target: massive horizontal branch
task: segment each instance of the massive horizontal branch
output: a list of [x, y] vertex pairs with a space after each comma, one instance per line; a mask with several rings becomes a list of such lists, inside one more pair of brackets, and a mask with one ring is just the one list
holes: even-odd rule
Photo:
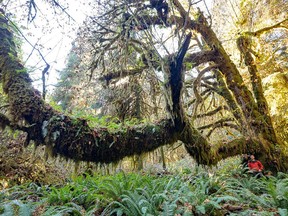
[[[102, 128], [95, 129], [89, 127], [85, 120], [72, 118], [54, 110], [42, 100], [37, 90], [32, 87], [32, 82], [28, 74], [23, 66], [18, 59], [13, 40], [13, 35], [9, 29], [9, 25], [4, 15], [0, 13], [0, 73], [1, 81], [4, 92], [7, 96], [9, 105], [10, 113], [13, 118], [10, 123], [3, 117], [5, 123], [12, 124], [24, 121], [29, 128], [29, 140], [33, 140], [37, 145], [44, 144], [55, 154], [76, 160], [91, 161], [103, 163], [108, 163], [118, 161], [124, 157], [151, 151], [160, 146], [172, 143], [178, 140], [183, 141], [187, 150], [191, 156], [195, 158], [198, 163], [208, 165], [215, 164], [221, 159], [241, 153], [247, 152], [249, 147], [249, 152], [256, 152], [263, 154], [269, 153], [269, 148], [263, 148], [264, 144], [258, 142], [251, 139], [240, 138], [227, 143], [224, 147], [220, 146], [212, 146], [201, 134], [196, 128], [191, 125], [185, 115], [178, 117], [181, 121], [178, 121], [176, 125], [174, 119], [165, 119], [155, 124], [145, 125], [141, 125], [129, 128], [123, 128], [117, 132], [112, 132]], [[178, 59], [181, 64], [172, 65], [171, 68], [179, 69], [182, 64], [182, 53], [180, 50]], [[180, 102], [179, 109], [182, 109]], [[177, 83], [177, 87], [182, 85]], [[180, 70], [178, 74], [182, 74]]]
[[124, 128], [117, 132], [111, 132], [104, 128], [96, 129], [90, 128], [84, 121], [72, 119], [65, 116], [54, 116], [53, 118], [43, 123], [43, 128], [45, 143], [47, 146], [51, 148], [53, 154], [57, 154], [80, 161], [90, 161], [104, 163], [116, 162], [126, 157], [151, 151], [163, 145], [176, 142], [178, 138], [175, 136], [173, 124], [168, 120], [163, 120], [156, 124], [142, 125], [129, 128]]
[[136, 127], [123, 129], [117, 132], [109, 132], [105, 129], [94, 129], [89, 127], [85, 120], [72, 118], [59, 113], [44, 103], [37, 91], [32, 87], [30, 79], [23, 66], [18, 60], [12, 33], [6, 28], [7, 24], [5, 17], [1, 16], [0, 19], [0, 69], [2, 80], [2, 84], [4, 91], [7, 95], [11, 113], [14, 118], [12, 122], [3, 116], [1, 122], [6, 125], [11, 126], [21, 120], [25, 120], [27, 125], [32, 125], [29, 129], [29, 139], [35, 141], [36, 145], [44, 144], [51, 149], [52, 153], [76, 160], [91, 161], [105, 163], [115, 162], [126, 156], [142, 153], [153, 150], [162, 145], [168, 144], [176, 141], [175, 133], [173, 133], [174, 126], [170, 120], [165, 120], [153, 125], [143, 125]]

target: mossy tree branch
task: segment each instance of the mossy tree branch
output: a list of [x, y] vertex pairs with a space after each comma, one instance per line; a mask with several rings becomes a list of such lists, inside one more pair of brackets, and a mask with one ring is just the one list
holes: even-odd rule
[[142, 73], [144, 70], [148, 68], [147, 66], [143, 66], [141, 67], [128, 70], [121, 70], [109, 73], [106, 74], [100, 77], [99, 78], [100, 81], [104, 81], [108, 84], [111, 80], [116, 79], [123, 78], [127, 76], [131, 76]]
[[[115, 162], [126, 156], [152, 151], [158, 147], [181, 140], [192, 157], [199, 163], [208, 165], [215, 164], [221, 159], [246, 152], [252, 152], [272, 158], [271, 153], [275, 153], [273, 145], [276, 141], [272, 139], [261, 142], [256, 138], [252, 136], [248, 138], [241, 137], [225, 144], [211, 145], [208, 141], [190, 122], [184, 112], [181, 99], [183, 83], [183, 60], [188, 49], [191, 35], [187, 35], [182, 46], [177, 55], [169, 60], [168, 78], [166, 87], [171, 97], [171, 118], [162, 120], [155, 124], [147, 125], [141, 125], [115, 132], [111, 132], [102, 128], [90, 128], [85, 120], [72, 118], [59, 113], [43, 102], [40, 96], [32, 86], [32, 82], [21, 63], [18, 59], [12, 33], [9, 29], [9, 25], [4, 15], [0, 13], [0, 72], [1, 80], [4, 91], [7, 95], [13, 122], [25, 121], [26, 125], [31, 125], [29, 132], [29, 139], [34, 140], [37, 145], [43, 144], [49, 147], [52, 153], [61, 155], [76, 160], [91, 161], [103, 163]], [[203, 19], [196, 21], [188, 20], [188, 27], [201, 33], [216, 56], [213, 60], [217, 65], [226, 80], [229, 90], [233, 92], [237, 102], [248, 120], [259, 117], [254, 108], [256, 107], [251, 93], [245, 86], [241, 77], [236, 67], [232, 62], [214, 33]], [[280, 155], [276, 153], [274, 157]]]
[[[132, 128], [127, 128], [117, 132], [110, 132], [106, 129], [99, 129], [90, 128], [85, 120], [81, 119], [74, 119], [68, 116], [62, 115], [43, 102], [42, 98], [32, 86], [31, 81], [23, 66], [18, 59], [13, 40], [13, 35], [9, 28], [8, 22], [2, 14], [0, 20], [1, 29], [0, 32], [0, 56], [1, 80], [4, 91], [8, 97], [10, 112], [14, 118], [6, 124], [11, 125], [20, 121], [25, 121], [26, 125], [30, 126], [28, 131], [29, 135], [29, 140], [35, 141], [36, 145], [44, 144], [50, 149], [52, 154], [59, 155], [78, 161], [91, 161], [105, 163], [116, 162], [124, 157], [151, 151], [162, 145], [176, 142], [182, 135], [183, 127], [185, 127], [184, 122], [176, 127], [172, 120], [163, 120], [155, 124], [136, 126]], [[170, 66], [175, 69], [176, 76], [181, 76], [182, 61], [187, 49], [188, 41], [176, 58], [176, 62]], [[192, 130], [196, 133], [189, 135], [195, 140], [202, 136], [196, 129]], [[182, 81], [178, 79], [176, 87], [172, 82], [173, 86], [177, 88], [177, 91], [181, 91], [178, 85]], [[210, 164], [207, 161], [197, 160], [200, 163]], [[204, 138], [201, 142], [207, 143], [207, 149], [209, 145]], [[189, 41], [190, 34], [187, 40]], [[4, 118], [5, 122], [8, 119]], [[180, 93], [176, 95], [179, 97]]]
[[85, 120], [71, 118], [63, 115], [52, 109], [49, 105], [45, 104], [41, 97], [32, 86], [32, 82], [25, 70], [25, 69], [18, 59], [13, 40], [13, 35], [9, 28], [9, 23], [1, 13], [0, 20], [0, 56], [1, 80], [4, 91], [7, 94], [10, 112], [13, 117], [11, 121], [6, 118], [3, 119], [7, 125], [11, 126], [24, 119], [26, 125], [32, 125], [29, 128], [29, 140], [35, 141], [36, 145], [44, 144], [50, 148], [52, 153], [61, 155], [76, 160], [91, 161], [105, 163], [114, 162], [119, 160], [126, 156], [142, 153], [153, 150], [162, 145], [176, 141], [175, 134], [170, 120], [165, 120], [161, 121], [157, 124], [148, 126], [144, 125], [115, 132], [109, 132], [104, 129], [94, 129], [89, 127]]

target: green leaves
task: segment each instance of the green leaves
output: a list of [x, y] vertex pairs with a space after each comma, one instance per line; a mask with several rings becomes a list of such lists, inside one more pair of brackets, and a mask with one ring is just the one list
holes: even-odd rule
[[83, 215], [82, 212], [82, 207], [74, 203], [66, 203], [65, 205], [61, 206], [50, 206], [44, 214], [41, 215], [44, 216], [52, 216], [50, 215], [57, 216], [68, 215], [79, 216]]
[[2, 206], [0, 206], [0, 214], [3, 215], [7, 216], [22, 215], [32, 215], [33, 212], [35, 208], [35, 204], [31, 203], [23, 203], [22, 201], [18, 200], [12, 200], [12, 201], [7, 203]]
[[212, 172], [198, 167], [191, 170], [190, 174], [178, 174], [160, 177], [133, 173], [126, 174], [123, 172], [110, 176], [81, 176], [73, 178], [71, 181], [61, 186], [42, 186], [32, 183], [14, 187], [8, 190], [4, 191], [0, 194], [0, 215], [30, 215], [35, 214], [44, 216], [53, 215], [109, 215], [146, 216], [159, 215], [163, 216], [170, 215], [222, 215], [226, 214], [233, 215], [248, 215], [255, 214], [265, 215], [278, 214], [281, 216], [287, 215], [288, 187], [288, 181], [287, 174], [280, 173], [277, 177], [262, 178], [258, 179], [250, 176], [242, 175], [240, 170], [239, 176], [231, 173], [223, 172], [219, 169]]

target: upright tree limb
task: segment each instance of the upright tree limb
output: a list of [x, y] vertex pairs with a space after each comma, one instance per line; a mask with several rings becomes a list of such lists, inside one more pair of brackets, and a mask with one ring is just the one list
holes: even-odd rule
[[265, 138], [265, 139], [270, 140], [273, 142], [276, 142], [277, 138], [274, 130], [272, 125], [272, 121], [269, 114], [269, 110], [268, 105], [266, 99], [264, 95], [262, 84], [262, 80], [255, 64], [254, 61], [253, 57], [251, 53], [251, 45], [250, 38], [247, 36], [240, 36], [237, 40], [237, 45], [239, 50], [244, 58], [244, 62], [247, 67], [250, 74], [250, 78], [252, 85], [252, 87], [257, 106], [257, 110], [259, 113], [259, 117], [255, 119], [255, 123], [257, 127], [260, 132], [265, 132], [262, 134], [267, 134]]
[[[33, 140], [37, 145], [44, 144], [51, 150], [52, 154], [58, 154], [71, 159], [107, 163], [118, 161], [124, 157], [151, 151], [160, 146], [180, 140], [184, 143], [189, 154], [195, 158], [198, 163], [208, 165], [215, 164], [221, 159], [247, 152], [251, 152], [270, 157], [271, 151], [274, 151], [272, 140], [263, 143], [253, 136], [247, 138], [241, 137], [226, 143], [212, 146], [208, 141], [189, 121], [184, 112], [181, 101], [181, 94], [183, 82], [183, 72], [182, 67], [192, 34], [188, 34], [181, 48], [176, 56], [169, 60], [167, 87], [171, 96], [172, 102], [169, 110], [172, 114], [172, 118], [162, 120], [157, 123], [148, 125], [141, 125], [112, 132], [104, 128], [90, 128], [85, 120], [72, 118], [64, 115], [54, 110], [43, 101], [32, 86], [32, 82], [18, 58], [9, 25], [3, 14], [0, 14], [0, 75], [3, 88], [8, 97], [13, 124], [24, 121], [29, 127], [29, 139]], [[188, 21], [190, 29], [199, 31], [215, 54], [215, 62], [225, 78], [229, 89], [236, 98], [231, 98], [239, 104], [245, 117], [249, 120], [259, 117], [252, 95], [244, 85], [241, 77], [236, 67], [231, 61], [214, 32], [205, 24], [205, 20], [191, 21], [189, 17]], [[251, 128], [256, 127], [251, 124]]]
[[183, 111], [182, 105], [180, 101], [183, 85], [183, 80], [184, 76], [183, 71], [183, 63], [184, 57], [188, 49], [192, 35], [192, 33], [189, 33], [186, 37], [176, 56], [171, 58], [169, 64], [169, 69], [168, 73], [170, 73], [168, 76], [167, 84], [169, 84], [165, 87], [167, 88], [167, 92], [171, 92], [171, 94], [172, 106], [168, 106], [168, 112], [171, 114], [174, 121], [176, 120], [175, 124], [182, 121]]

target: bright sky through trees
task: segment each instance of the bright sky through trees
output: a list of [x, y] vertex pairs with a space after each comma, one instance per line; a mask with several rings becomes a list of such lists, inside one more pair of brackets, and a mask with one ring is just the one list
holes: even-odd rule
[[51, 90], [53, 86], [57, 81], [57, 71], [61, 70], [65, 65], [65, 61], [68, 53], [71, 48], [71, 42], [75, 39], [78, 28], [82, 25], [85, 18], [91, 9], [88, 5], [90, 1], [81, 1], [61, 2], [63, 7], [65, 9], [66, 13], [57, 8], [53, 8], [47, 3], [43, 1], [37, 1], [37, 10], [35, 18], [32, 22], [28, 22], [27, 18], [28, 12], [28, 8], [25, 1], [20, 0], [16, 2], [7, 4], [7, 10], [14, 16], [10, 18], [15, 21], [18, 27], [29, 42], [27, 42], [22, 36], [21, 39], [23, 42], [22, 48], [23, 52], [23, 60], [27, 68], [31, 68], [31, 75], [35, 81], [34, 84], [40, 91], [42, 88], [42, 84], [41, 80], [42, 72], [46, 65], [39, 54], [34, 48], [38, 49], [44, 57], [48, 64], [50, 65], [49, 74], [47, 78], [47, 88]]
[[[28, 42], [22, 37], [23, 43], [22, 47], [23, 53], [23, 59], [26, 67], [31, 69], [31, 76], [34, 80], [34, 86], [40, 90], [42, 89], [42, 84], [41, 80], [42, 72], [46, 65], [39, 54], [34, 48], [38, 49], [44, 57], [47, 62], [50, 66], [48, 77], [46, 77], [46, 83], [48, 91], [52, 90], [57, 81], [57, 72], [65, 67], [65, 61], [70, 50], [72, 41], [76, 38], [78, 28], [82, 25], [86, 16], [93, 15], [93, 8], [98, 5], [91, 0], [87, 1], [60, 1], [61, 5], [65, 10], [65, 12], [58, 8], [52, 8], [46, 1], [37, 1], [37, 11], [31, 13], [36, 15], [34, 20], [29, 23], [27, 19], [28, 11], [27, 1], [19, 0], [12, 3], [7, 0], [2, 2], [3, 6], [7, 4], [7, 10], [16, 17], [10, 17], [15, 21]], [[207, 12], [207, 8], [210, 8], [213, 0], [205, 0], [196, 5], [205, 12]]]

